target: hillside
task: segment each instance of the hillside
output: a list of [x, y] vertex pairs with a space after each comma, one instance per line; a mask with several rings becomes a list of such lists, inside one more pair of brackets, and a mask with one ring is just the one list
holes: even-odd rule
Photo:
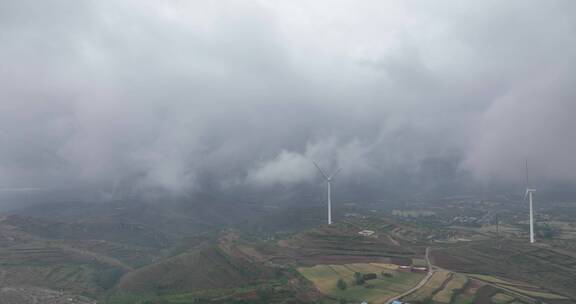
[[206, 289], [238, 287], [273, 278], [273, 271], [244, 257], [236, 255], [220, 246], [216, 245], [203, 245], [203, 246], [167, 259], [162, 260], [137, 270], [123, 277], [118, 286], [119, 291], [130, 293], [148, 293], [152, 291], [160, 294], [173, 293], [183, 293]]

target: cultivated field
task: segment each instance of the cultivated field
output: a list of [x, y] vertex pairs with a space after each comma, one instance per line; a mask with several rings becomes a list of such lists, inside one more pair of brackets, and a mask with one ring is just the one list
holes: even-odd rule
[[445, 285], [444, 288], [439, 291], [435, 294], [433, 298], [434, 302], [441, 303], [450, 303], [454, 296], [458, 294], [458, 292], [462, 290], [468, 281], [467, 277], [461, 274], [454, 274]]
[[[387, 299], [400, 294], [408, 290], [417, 284], [425, 275], [420, 273], [405, 272], [394, 270], [394, 266], [388, 264], [366, 263], [359, 263], [357, 264], [331, 265], [317, 265], [313, 267], [304, 267], [298, 268], [298, 271], [309, 280], [325, 295], [338, 299], [345, 299], [349, 301], [367, 301], [370, 303], [385, 303]], [[354, 272], [369, 273], [374, 273], [378, 275], [377, 279], [366, 281], [365, 285], [356, 285], [354, 279]], [[337, 287], [337, 283], [340, 278], [346, 282], [347, 288], [343, 290]], [[380, 274], [383, 272], [391, 273], [392, 277], [385, 277]]]

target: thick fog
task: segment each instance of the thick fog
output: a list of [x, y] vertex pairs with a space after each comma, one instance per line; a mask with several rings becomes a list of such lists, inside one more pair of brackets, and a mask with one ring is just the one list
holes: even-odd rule
[[393, 191], [402, 188], [415, 192], [449, 188], [455, 193], [474, 184], [522, 184], [524, 160], [528, 158], [535, 183], [576, 182], [576, 1], [332, 1], [255, 1], [49, 0], [0, 0], [0, 191], [13, 193], [51, 189], [94, 189], [109, 194], [154, 190], [190, 196], [202, 191], [226, 192], [232, 189], [281, 189], [321, 183], [311, 159], [330, 171], [342, 166], [339, 184], [350, 189]]

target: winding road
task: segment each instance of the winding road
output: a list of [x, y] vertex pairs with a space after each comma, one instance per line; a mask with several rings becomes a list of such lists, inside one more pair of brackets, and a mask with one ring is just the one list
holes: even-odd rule
[[436, 269], [433, 269], [433, 266], [430, 260], [430, 247], [427, 247], [426, 250], [425, 257], [428, 267], [428, 272], [424, 278], [415, 286], [409, 290], [403, 293], [388, 299], [385, 303], [390, 304], [395, 300], [399, 299], [412, 293], [426, 284], [430, 279], [434, 273]]

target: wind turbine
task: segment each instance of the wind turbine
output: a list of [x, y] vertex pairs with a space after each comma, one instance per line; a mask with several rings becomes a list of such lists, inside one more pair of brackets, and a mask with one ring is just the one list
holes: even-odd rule
[[525, 193], [524, 200], [529, 199], [529, 206], [530, 228], [530, 243], [534, 243], [535, 242], [534, 237], [534, 229], [533, 208], [533, 193], [537, 191], [536, 190], [530, 187], [528, 171], [528, 162], [527, 159], [525, 163], [526, 173], [526, 188], [527, 186]]
[[327, 193], [328, 213], [328, 225], [332, 224], [331, 207], [331, 184], [333, 179], [341, 170], [341, 168], [338, 168], [335, 172], [330, 175], [327, 175], [318, 165], [315, 161], [312, 161], [324, 179], [326, 180], [327, 184]]

